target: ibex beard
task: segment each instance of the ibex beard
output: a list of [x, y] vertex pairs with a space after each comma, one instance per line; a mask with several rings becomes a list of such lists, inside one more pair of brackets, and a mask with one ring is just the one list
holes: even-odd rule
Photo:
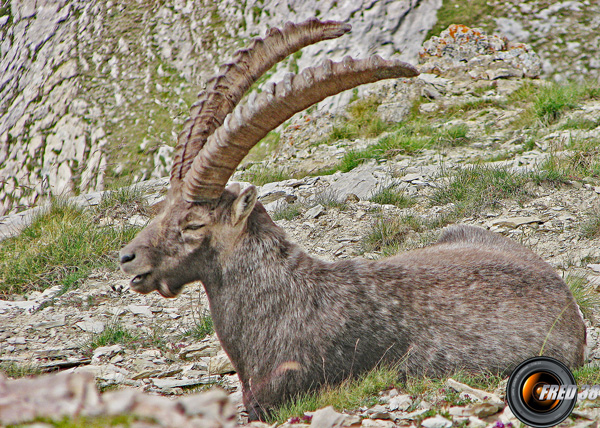
[[522, 361], [539, 353], [559, 359], [571, 367], [582, 365], [585, 342], [585, 325], [569, 288], [547, 263], [525, 247], [484, 229], [468, 226], [448, 227], [435, 245], [377, 261], [359, 259], [327, 262], [311, 257], [287, 239], [284, 231], [274, 223], [258, 200], [256, 187], [224, 186], [244, 155], [267, 133], [294, 114], [325, 97], [360, 84], [393, 77], [410, 77], [419, 74], [411, 65], [374, 57], [367, 60], [344, 59], [341, 63], [326, 62], [269, 87], [245, 106], [235, 107], [251, 84], [276, 62], [305, 45], [348, 32], [348, 24], [310, 20], [300, 24], [287, 24], [282, 31], [273, 28], [264, 39], [256, 39], [250, 49], [239, 51], [215, 79], [211, 79], [180, 134], [171, 176], [171, 187], [161, 211], [120, 254], [122, 270], [132, 276], [131, 288], [141, 293], [156, 291], [166, 297], [175, 297], [188, 282], [201, 281], [206, 291], [215, 330], [241, 381], [245, 405], [252, 420], [289, 399], [326, 384], [336, 384], [349, 377], [362, 374], [381, 364], [400, 364], [404, 373], [437, 376], [460, 370], [507, 373]]

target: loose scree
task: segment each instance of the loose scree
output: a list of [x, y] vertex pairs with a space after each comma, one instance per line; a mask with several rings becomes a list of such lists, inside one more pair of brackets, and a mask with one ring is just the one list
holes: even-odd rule
[[397, 364], [407, 374], [443, 375], [457, 370], [507, 372], [526, 359], [542, 352], [573, 367], [584, 363], [585, 327], [572, 295], [562, 279], [541, 258], [519, 244], [477, 227], [449, 226], [435, 245], [375, 261], [359, 259], [329, 262], [312, 257], [287, 238], [285, 232], [273, 222], [258, 199], [254, 186], [242, 190], [236, 183], [226, 188], [227, 181], [248, 151], [270, 131], [296, 113], [327, 97], [359, 85], [383, 79], [415, 77], [419, 72], [410, 64], [373, 56], [367, 59], [344, 58], [341, 62], [326, 61], [268, 86], [258, 95], [252, 94], [244, 105], [237, 105], [251, 85], [276, 63], [305, 46], [349, 32], [349, 24], [313, 19], [297, 24], [287, 23], [282, 29], [272, 28], [264, 38], [255, 38], [248, 48], [235, 53], [232, 62], [224, 65], [199, 96], [178, 138], [169, 190], [160, 213], [120, 253], [121, 269], [132, 277], [131, 288], [141, 294], [156, 291], [166, 297], [175, 297], [188, 282], [201, 281], [207, 293], [215, 330], [242, 382], [244, 403], [252, 420], [296, 395], [364, 373], [380, 364]]

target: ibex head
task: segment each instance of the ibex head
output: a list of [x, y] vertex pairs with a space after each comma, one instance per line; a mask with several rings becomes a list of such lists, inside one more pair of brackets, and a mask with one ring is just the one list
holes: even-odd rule
[[197, 280], [207, 281], [210, 275], [216, 274], [214, 269], [236, 244], [247, 229], [247, 219], [255, 208], [257, 193], [253, 186], [241, 191], [238, 185], [225, 189], [226, 183], [250, 149], [272, 130], [296, 113], [329, 96], [362, 84], [388, 78], [413, 77], [419, 73], [413, 66], [399, 61], [386, 61], [377, 56], [358, 61], [346, 56], [341, 62], [325, 61], [322, 65], [305, 69], [297, 75], [289, 74], [283, 81], [269, 86], [260, 94], [250, 97], [246, 104], [237, 106], [244, 94], [256, 80], [275, 64], [305, 46], [323, 40], [339, 37], [350, 30], [349, 24], [312, 19], [300, 24], [287, 23], [282, 30], [272, 28], [265, 38], [254, 39], [250, 47], [236, 52], [232, 62], [222, 66], [217, 76], [211, 79], [191, 110], [191, 115], [179, 136], [175, 159], [171, 175], [171, 186], [161, 213], [129, 244], [121, 251], [120, 260], [123, 271], [133, 276], [130, 288], [144, 294], [155, 290], [166, 297], [175, 297], [185, 284]]

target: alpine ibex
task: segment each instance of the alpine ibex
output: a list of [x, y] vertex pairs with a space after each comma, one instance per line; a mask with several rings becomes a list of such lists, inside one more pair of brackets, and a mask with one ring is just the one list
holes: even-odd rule
[[121, 270], [133, 276], [130, 288], [142, 294], [157, 290], [163, 297], [175, 297], [186, 283], [199, 280], [205, 286], [216, 331], [241, 380], [245, 404], [252, 419], [297, 394], [368, 371], [381, 363], [401, 363], [407, 373], [439, 375], [457, 370], [507, 372], [523, 360], [541, 353], [557, 358], [572, 367], [583, 363], [585, 325], [569, 288], [548, 264], [528, 249], [496, 234], [472, 226], [449, 226], [435, 245], [373, 262], [361, 259], [327, 262], [312, 257], [287, 239], [285, 232], [273, 222], [257, 198], [257, 190], [252, 186], [242, 190], [239, 185], [224, 186], [242, 159], [261, 138], [291, 116], [326, 97], [361, 84], [382, 79], [417, 76], [417, 70], [409, 64], [372, 57], [363, 61], [346, 58], [337, 64], [331, 61], [290, 76], [236, 107], [247, 90], [271, 66], [302, 47], [344, 34], [351, 28], [348, 24], [312, 20], [299, 24], [286, 24], [283, 30], [271, 29], [264, 39], [255, 39], [249, 49], [237, 51], [232, 62], [223, 66], [201, 94], [179, 136], [169, 189], [162, 212], [120, 253]]

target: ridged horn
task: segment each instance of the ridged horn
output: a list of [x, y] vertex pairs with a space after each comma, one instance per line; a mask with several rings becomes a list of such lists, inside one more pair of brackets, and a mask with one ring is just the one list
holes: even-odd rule
[[289, 22], [284, 25], [283, 29], [271, 28], [264, 38], [254, 38], [248, 48], [239, 50], [235, 53], [231, 62], [221, 66], [218, 74], [208, 81], [206, 89], [198, 95], [198, 99], [191, 109], [190, 116], [179, 135], [171, 175], [171, 182], [183, 179], [197, 154], [203, 147], [207, 139], [222, 123], [225, 118], [235, 107], [252, 84], [274, 65], [289, 55], [306, 46], [328, 39], [336, 38], [351, 30], [351, 26], [342, 22], [330, 21], [322, 21], [312, 18], [304, 22], [297, 24]]
[[298, 112], [327, 97], [362, 84], [390, 78], [413, 77], [419, 74], [414, 66], [400, 61], [383, 59], [376, 55], [367, 59], [357, 60], [347, 57], [340, 62], [325, 61], [322, 65], [305, 69], [298, 75], [288, 74], [283, 81], [269, 86], [266, 90], [239, 106], [225, 119], [224, 124], [209, 137], [206, 144], [194, 160], [190, 170], [184, 179], [182, 193], [184, 199], [197, 202], [219, 198], [229, 178], [250, 149], [270, 131]]

